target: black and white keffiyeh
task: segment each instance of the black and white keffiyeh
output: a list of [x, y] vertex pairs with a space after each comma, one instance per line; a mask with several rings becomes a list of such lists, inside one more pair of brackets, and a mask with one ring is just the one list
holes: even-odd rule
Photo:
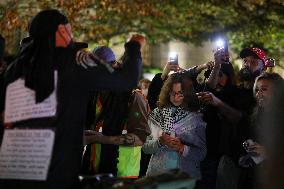
[[77, 50], [76, 57], [76, 63], [86, 69], [89, 67], [94, 67], [98, 65], [90, 58], [90, 54], [92, 53], [83, 50], [79, 50], [78, 52]]
[[107, 63], [107, 62], [100, 58], [96, 55], [93, 53], [82, 50], [78, 50], [76, 54], [76, 63], [86, 69], [90, 68], [91, 67], [95, 67], [99, 65], [93, 60], [95, 59], [102, 65], [111, 73], [115, 72], [114, 71], [114, 70], [111, 66], [111, 65]]
[[174, 125], [184, 118], [190, 114], [190, 112], [185, 110], [181, 107], [177, 107], [173, 106], [169, 108], [163, 108], [161, 109], [157, 108], [152, 111], [149, 116], [149, 119], [159, 125], [163, 131], [169, 133], [174, 130]]

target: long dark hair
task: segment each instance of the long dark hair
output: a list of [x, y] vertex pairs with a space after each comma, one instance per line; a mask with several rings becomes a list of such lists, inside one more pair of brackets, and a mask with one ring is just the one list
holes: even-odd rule
[[[221, 64], [221, 66], [220, 71], [228, 77], [228, 79], [225, 86], [226, 87], [234, 85], [236, 85], [236, 75], [232, 64], [230, 63], [223, 63], [225, 64]], [[212, 69], [209, 69], [204, 72], [204, 76], [205, 78], [209, 78], [210, 75], [212, 71]]]
[[[251, 121], [254, 133], [255, 133], [259, 136], [255, 136], [258, 137], [261, 141], [263, 138], [263, 132], [261, 132], [261, 128], [263, 120], [263, 116], [267, 114], [268, 112], [268, 108], [270, 107], [261, 107], [258, 105], [256, 105], [254, 109], [253, 113], [251, 117]], [[276, 93], [276, 89], [277, 90], [283, 86], [283, 79], [279, 74], [275, 73], [272, 73], [264, 72], [256, 78], [253, 89], [254, 95], [256, 95], [256, 86], [257, 82], [261, 80], [265, 80], [270, 81], [271, 86], [272, 84], [273, 93]]]

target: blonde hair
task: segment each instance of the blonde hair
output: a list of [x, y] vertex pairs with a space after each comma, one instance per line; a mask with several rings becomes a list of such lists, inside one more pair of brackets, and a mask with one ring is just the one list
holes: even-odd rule
[[145, 78], [144, 78], [140, 80], [138, 84], [138, 88], [141, 89], [143, 83], [151, 83], [151, 81], [149, 79]]

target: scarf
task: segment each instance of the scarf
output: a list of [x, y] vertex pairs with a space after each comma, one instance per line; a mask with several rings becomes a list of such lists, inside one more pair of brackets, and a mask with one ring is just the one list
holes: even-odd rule
[[160, 126], [163, 131], [169, 133], [174, 130], [174, 125], [187, 116], [190, 112], [185, 110], [181, 107], [172, 106], [168, 108], [163, 108], [161, 109], [157, 108], [152, 111], [149, 116], [149, 118], [155, 122]]
[[57, 64], [55, 60], [56, 49], [55, 42], [55, 34], [59, 24], [67, 24], [68, 22], [67, 18], [57, 10], [44, 10], [39, 13], [32, 19], [29, 30], [30, 37], [27, 43], [23, 44], [15, 63], [15, 71], [13, 77], [13, 81], [23, 76], [25, 80], [25, 86], [35, 91], [36, 97], [36, 103], [40, 103], [45, 99], [53, 92], [54, 88], [54, 71], [56, 68]]

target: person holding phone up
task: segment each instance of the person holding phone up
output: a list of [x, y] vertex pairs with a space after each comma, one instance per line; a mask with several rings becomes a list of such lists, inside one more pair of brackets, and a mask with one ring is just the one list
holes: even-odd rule
[[227, 51], [223, 48], [219, 48], [214, 54], [214, 59], [213, 66], [205, 72], [205, 81], [201, 91], [197, 93], [199, 99], [202, 106], [201, 111], [204, 115], [204, 120], [207, 124], [206, 133], [207, 150], [207, 154], [205, 160], [201, 163], [201, 167], [202, 179], [199, 184], [199, 188], [206, 189], [215, 189], [216, 185], [217, 175], [217, 171], [220, 159], [222, 157], [223, 151], [228, 143], [223, 143], [223, 140], [230, 136], [230, 131], [228, 125], [232, 125], [233, 121], [238, 118], [239, 112], [234, 109], [234, 100], [235, 92], [237, 89], [235, 83], [235, 77], [234, 70], [232, 65], [228, 59], [228, 55]]

